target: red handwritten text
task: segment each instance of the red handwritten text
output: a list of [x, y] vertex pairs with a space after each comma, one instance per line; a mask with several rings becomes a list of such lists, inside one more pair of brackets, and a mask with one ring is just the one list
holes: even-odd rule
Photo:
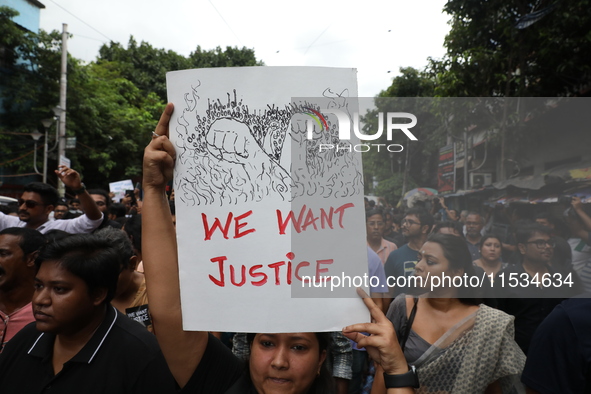
[[301, 209], [296, 220], [296, 215], [291, 210], [284, 220], [281, 210], [276, 210], [278, 222], [279, 234], [285, 234], [286, 229], [290, 221], [297, 233], [307, 230], [311, 225], [318, 232], [318, 224], [322, 230], [323, 229], [328, 228], [333, 229], [333, 215], [338, 213], [338, 223], [341, 228], [344, 228], [343, 223], [343, 217], [346, 209], [354, 206], [354, 203], [346, 203], [335, 209], [332, 206], [327, 213], [325, 209], [321, 208], [319, 214], [315, 215], [311, 208], [307, 208], [305, 204]]
[[[302, 261], [295, 265], [291, 260], [295, 258], [294, 254], [290, 252], [285, 255], [289, 260], [277, 262], [265, 265], [259, 264], [249, 267], [247, 276], [247, 268], [244, 264], [237, 266], [230, 264], [226, 264], [227, 260], [227, 256], [218, 256], [209, 260], [213, 263], [217, 263], [219, 272], [219, 276], [217, 278], [209, 274], [209, 279], [216, 285], [222, 287], [229, 285], [240, 287], [244, 286], [249, 279], [251, 285], [256, 286], [264, 286], [271, 278], [271, 283], [278, 285], [284, 284], [291, 285], [293, 277], [302, 282], [302, 276], [299, 270], [304, 270], [312, 264], [307, 261]], [[315, 267], [315, 274], [316, 282], [322, 281], [324, 276], [328, 273], [329, 269], [321, 266], [333, 264], [333, 259], [326, 259], [322, 260], [316, 260]], [[229, 281], [226, 279], [229, 271]]]
[[252, 210], [249, 211], [239, 216], [233, 217], [233, 213], [230, 212], [227, 217], [225, 224], [223, 226], [219, 218], [216, 217], [211, 227], [209, 226], [206, 214], [202, 213], [202, 219], [204, 227], [205, 235], [205, 240], [210, 240], [216, 229], [216, 228], [220, 230], [224, 238], [228, 240], [228, 235], [233, 219], [234, 223], [234, 239], [240, 238], [248, 234], [257, 231], [254, 229], [246, 229], [243, 231], [240, 230], [249, 224], [246, 222], [240, 222], [244, 219], [252, 214]]

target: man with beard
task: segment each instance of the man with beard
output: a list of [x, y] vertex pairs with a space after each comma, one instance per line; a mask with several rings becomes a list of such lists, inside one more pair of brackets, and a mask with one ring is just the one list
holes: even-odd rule
[[413, 274], [415, 266], [418, 261], [418, 252], [424, 243], [428, 236], [434, 223], [433, 216], [422, 208], [413, 208], [407, 212], [402, 222], [401, 230], [408, 243], [389, 254], [385, 266], [385, 271], [388, 284], [394, 297], [404, 292], [405, 286], [394, 286], [398, 278], [403, 276], [407, 278]]
[[10, 227], [25, 227], [35, 229], [42, 233], [55, 229], [61, 230], [71, 233], [86, 233], [91, 232], [101, 224], [103, 215], [81, 181], [79, 173], [74, 170], [62, 165], [56, 171], [57, 176], [77, 195], [86, 214], [73, 219], [49, 221], [49, 214], [54, 210], [59, 198], [57, 190], [50, 185], [38, 182], [32, 182], [25, 186], [24, 191], [18, 202], [19, 206], [18, 217], [8, 216], [0, 212], [0, 230]]

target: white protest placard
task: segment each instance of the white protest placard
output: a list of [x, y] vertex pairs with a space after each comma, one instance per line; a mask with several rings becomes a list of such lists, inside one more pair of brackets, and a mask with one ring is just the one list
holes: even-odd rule
[[[353, 289], [359, 282], [335, 288], [335, 281], [325, 277], [363, 277], [367, 269], [361, 154], [350, 149], [354, 141], [339, 141], [336, 112], [352, 112], [357, 93], [356, 70], [314, 67], [246, 67], [176, 71], [167, 74], [168, 99], [176, 106], [170, 124], [170, 137], [177, 154], [174, 181], [180, 278], [184, 329], [191, 330], [244, 332], [283, 332], [338, 331], [345, 325], [368, 321], [368, 311]], [[330, 144], [342, 146], [343, 150], [321, 148]]]
[[60, 161], [59, 165], [63, 165], [67, 167], [71, 167], [71, 160], [66, 157], [62, 155], [60, 155]]
[[132, 180], [128, 179], [109, 183], [110, 192], [114, 193], [113, 202], [120, 202], [120, 200], [124, 198], [126, 190], [135, 190], [133, 185]]

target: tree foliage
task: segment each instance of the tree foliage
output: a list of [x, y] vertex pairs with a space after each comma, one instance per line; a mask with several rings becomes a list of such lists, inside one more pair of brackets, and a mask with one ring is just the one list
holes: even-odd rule
[[[105, 187], [109, 180], [129, 178], [140, 174], [141, 152], [155, 125], [159, 113], [163, 105], [154, 93], [144, 94], [128, 80], [120, 76], [116, 67], [109, 63], [84, 65], [76, 59], [69, 57], [68, 62], [67, 109], [67, 136], [77, 136], [77, 148], [65, 151], [74, 168], [84, 174], [87, 185]], [[59, 84], [61, 57], [61, 34], [56, 31], [50, 33], [42, 32], [35, 34], [18, 29], [18, 59], [4, 71], [10, 78], [2, 78], [1, 88], [3, 99], [2, 130], [10, 134], [1, 134], [7, 142], [3, 146], [4, 167], [10, 166], [15, 173], [31, 173], [33, 168], [33, 141], [28, 133], [35, 131], [45, 132], [40, 120], [54, 116], [52, 110], [59, 102]], [[47, 173], [52, 177], [52, 169], [58, 165], [55, 151], [50, 153]], [[53, 147], [56, 122], [49, 130], [49, 147]], [[43, 150], [37, 152], [38, 169], [42, 169]]]
[[71, 92], [68, 97], [69, 112], [67, 129], [69, 134], [77, 137], [77, 149], [68, 152], [68, 157], [78, 164], [80, 169], [85, 175], [89, 183], [105, 186], [111, 181], [130, 178], [141, 174], [141, 160], [143, 149], [150, 138], [163, 105], [155, 93], [144, 93], [130, 81], [121, 76], [116, 66], [110, 63], [92, 64], [79, 68], [75, 76], [71, 80]]
[[[591, 18], [589, 14], [591, 0], [558, 1], [554, 0], [489, 0], [485, 2], [470, 0], [448, 0], [443, 10], [450, 15], [450, 31], [443, 42], [447, 52], [442, 59], [429, 58], [424, 72], [402, 67], [400, 76], [394, 78], [392, 85], [380, 93], [378, 97], [546, 97], [588, 95], [591, 87]], [[476, 126], [481, 130], [488, 130], [488, 149], [502, 152], [506, 160], [514, 160], [530, 137], [523, 127], [525, 114], [532, 114], [542, 109], [529, 107], [530, 102], [523, 101], [491, 100], [450, 100], [441, 105], [435, 100], [426, 107], [417, 106], [414, 112], [421, 121], [416, 129], [420, 143], [409, 142], [409, 161], [404, 168], [413, 180], [421, 186], [436, 187], [437, 149], [445, 145], [449, 136]], [[364, 153], [364, 173], [390, 188], [398, 182], [391, 169], [398, 167], [385, 152]], [[369, 192], [372, 184], [367, 181], [366, 186]], [[400, 107], [400, 101], [393, 101], [394, 105]], [[367, 120], [375, 114], [367, 114]], [[427, 113], [434, 118], [425, 117]]]
[[[200, 67], [222, 67], [263, 65], [255, 59], [254, 50], [233, 48], [204, 50], [199, 47], [187, 57], [166, 49], [157, 49], [144, 42], [139, 44], [131, 37], [127, 49], [114, 42], [102, 47], [97, 61], [86, 64], [72, 57], [68, 57], [67, 111], [66, 122], [67, 135], [77, 137], [77, 148], [65, 151], [74, 168], [82, 173], [88, 187], [107, 187], [108, 182], [139, 176], [141, 172], [141, 157], [166, 101], [166, 71]], [[0, 170], [8, 169], [14, 173], [33, 173], [33, 140], [29, 134], [34, 131], [45, 132], [40, 120], [53, 117], [52, 109], [59, 104], [59, 85], [61, 62], [61, 35], [58, 31], [33, 33], [19, 27], [11, 20], [18, 13], [7, 7], [0, 7], [0, 46], [3, 50], [0, 67], [0, 96], [3, 100], [0, 115], [0, 155]], [[54, 151], [49, 157], [49, 170], [56, 167], [57, 159]], [[38, 167], [41, 171], [43, 152], [40, 148], [37, 154]], [[50, 148], [54, 143], [55, 123], [50, 129]]]
[[437, 81], [436, 95], [455, 97], [512, 96], [534, 96], [538, 97], [576, 95], [588, 88], [591, 82], [591, 18], [589, 18], [590, 0], [557, 1], [553, 0], [490, 0], [485, 3], [471, 0], [449, 0], [443, 10], [451, 15], [451, 29], [445, 40], [446, 54], [442, 60], [430, 59], [428, 69]]
[[[34, 142], [29, 133], [36, 131], [43, 131], [40, 120], [53, 116], [50, 110], [58, 101], [59, 93], [59, 72], [60, 56], [58, 51], [62, 37], [56, 31], [49, 33], [41, 31], [37, 35], [18, 26], [11, 19], [19, 14], [14, 10], [7, 7], [0, 7], [0, 46], [1, 52], [0, 75], [0, 96], [2, 107], [0, 111], [0, 157], [0, 169], [11, 168], [16, 172], [25, 173], [33, 173], [33, 153]], [[42, 150], [39, 151], [39, 164], [42, 160]], [[41, 163], [37, 166], [41, 169]]]
[[[401, 132], [393, 133], [392, 140], [388, 140], [385, 131], [381, 138], [371, 143], [388, 145], [399, 144], [405, 149], [400, 152], [390, 152], [384, 148], [371, 150], [363, 154], [364, 175], [366, 180], [374, 180], [378, 182], [378, 186], [374, 190], [372, 182], [365, 181], [366, 193], [374, 193], [384, 197], [391, 203], [396, 203], [400, 198], [403, 192], [403, 179], [405, 171], [407, 175], [406, 192], [417, 185], [424, 186], [431, 186], [436, 181], [432, 167], [437, 164], [435, 154], [441, 145], [441, 139], [442, 133], [433, 133], [433, 129], [437, 127], [433, 120], [430, 106], [432, 101], [424, 98], [433, 96], [434, 88], [433, 80], [424, 73], [410, 67], [400, 69], [401, 75], [393, 78], [391, 86], [381, 92], [375, 100], [376, 110], [371, 111], [364, 116], [364, 133], [373, 135], [378, 128], [377, 113], [385, 114], [389, 112], [406, 112], [414, 114], [420, 121], [411, 131], [419, 141], [413, 141]], [[408, 122], [407, 118], [400, 123]]]
[[170, 50], [158, 49], [143, 41], [138, 45], [137, 41], [131, 36], [127, 48], [113, 42], [100, 48], [97, 63], [112, 62], [118, 64], [121, 75], [131, 81], [143, 92], [155, 92], [163, 102], [166, 102], [166, 72], [193, 68], [220, 67], [257, 66], [264, 64], [257, 60], [253, 50], [245, 47], [241, 49], [234, 47], [226, 47], [225, 51], [218, 47], [212, 50], [203, 50], [199, 45], [187, 58]]

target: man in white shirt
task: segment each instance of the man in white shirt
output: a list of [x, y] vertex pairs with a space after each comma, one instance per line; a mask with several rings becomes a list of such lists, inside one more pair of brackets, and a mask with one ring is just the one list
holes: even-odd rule
[[83, 206], [85, 214], [74, 219], [49, 221], [49, 215], [54, 209], [59, 197], [56, 189], [46, 183], [32, 182], [25, 186], [24, 191], [19, 201], [18, 217], [10, 216], [0, 213], [0, 230], [10, 227], [25, 227], [35, 229], [43, 233], [53, 229], [57, 229], [72, 233], [90, 233], [101, 224], [103, 215], [81, 181], [80, 176], [76, 171], [65, 166], [59, 166], [56, 173], [65, 185], [74, 191]]

